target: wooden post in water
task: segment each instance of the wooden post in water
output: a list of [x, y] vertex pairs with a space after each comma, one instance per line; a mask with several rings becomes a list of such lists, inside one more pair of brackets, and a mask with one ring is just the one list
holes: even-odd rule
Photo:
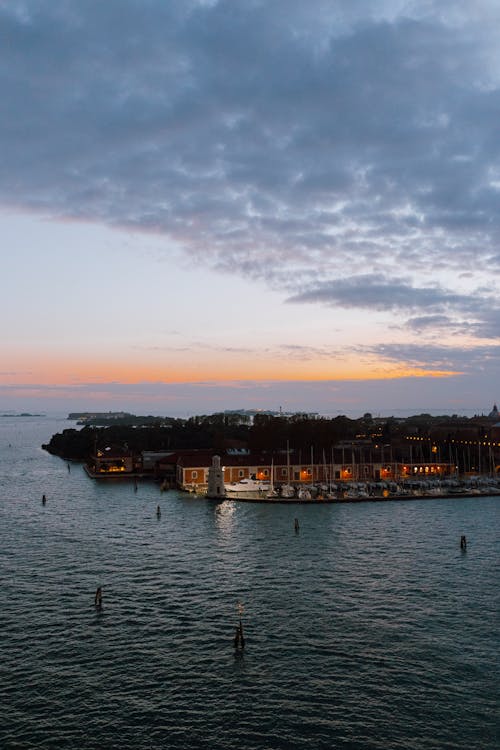
[[237, 608], [239, 616], [239, 625], [236, 627], [234, 641], [234, 646], [235, 650], [239, 651], [243, 651], [245, 644], [245, 640], [243, 632], [242, 621], [242, 616], [244, 609], [244, 605], [238, 601]]

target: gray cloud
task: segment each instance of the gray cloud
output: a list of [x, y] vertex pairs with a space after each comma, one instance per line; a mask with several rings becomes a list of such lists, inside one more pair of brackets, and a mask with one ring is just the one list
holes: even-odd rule
[[[273, 2], [161, 0], [14, 1], [0, 6], [0, 31], [2, 35], [0, 199], [6, 205], [157, 231], [176, 240], [192, 258], [225, 272], [266, 279], [274, 288], [287, 290], [292, 301], [407, 312], [409, 331], [449, 324], [482, 336], [497, 337], [500, 315], [489, 293], [454, 293], [455, 278], [482, 268], [500, 271], [499, 240], [500, 218], [500, 71], [494, 46], [500, 18], [496, 4], [484, 1], [471, 7], [450, 2], [407, 3], [387, 0], [383, 3], [280, 0]], [[447, 289], [421, 281], [435, 270], [449, 279]], [[403, 283], [394, 282], [394, 267], [406, 277]], [[293, 295], [299, 275], [304, 292]]]
[[459, 345], [454, 347], [426, 343], [422, 344], [413, 343], [409, 344], [387, 344], [371, 347], [360, 347], [361, 351], [378, 355], [389, 361], [397, 363], [402, 362], [418, 367], [452, 371], [468, 375], [488, 369], [494, 379], [500, 377], [500, 345], [478, 346], [465, 348]]
[[360, 308], [385, 312], [391, 312], [408, 316], [406, 320], [401, 320], [400, 325], [404, 326], [410, 331], [419, 332], [427, 329], [439, 336], [445, 328], [448, 333], [466, 333], [487, 338], [498, 338], [500, 330], [500, 310], [492, 288], [482, 288], [469, 295], [451, 292], [436, 284], [427, 286], [416, 286], [408, 279], [400, 278], [396, 280], [381, 274], [366, 274], [313, 284], [309, 289], [288, 297], [288, 303], [317, 303], [349, 309]]
[[473, 335], [475, 331], [475, 327], [468, 322], [464, 321], [457, 325], [456, 321], [447, 315], [441, 314], [422, 315], [410, 318], [406, 321], [406, 325], [409, 330], [418, 333], [427, 332], [431, 331], [438, 335], [445, 333], [458, 335], [467, 331]]
[[289, 297], [288, 301], [294, 303], [301, 303], [320, 302], [351, 308], [363, 307], [380, 310], [397, 310], [404, 309], [411, 310], [421, 308], [437, 310], [447, 306], [460, 304], [469, 303], [468, 297], [447, 292], [436, 286], [417, 288], [407, 283], [386, 278], [379, 274], [355, 276], [345, 279], [320, 283], [308, 291]]

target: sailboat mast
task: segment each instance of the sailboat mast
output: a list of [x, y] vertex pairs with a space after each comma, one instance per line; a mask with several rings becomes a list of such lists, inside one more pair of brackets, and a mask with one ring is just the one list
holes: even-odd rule
[[289, 442], [287, 439], [287, 483], [289, 486], [290, 482], [290, 457]]

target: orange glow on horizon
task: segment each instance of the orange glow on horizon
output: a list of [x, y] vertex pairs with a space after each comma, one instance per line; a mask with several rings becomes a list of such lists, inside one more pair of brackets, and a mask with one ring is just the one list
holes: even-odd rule
[[28, 385], [77, 387], [81, 385], [91, 385], [97, 389], [110, 383], [132, 384], [147, 383], [195, 383], [199, 382], [226, 383], [255, 381], [272, 382], [308, 382], [382, 380], [429, 377], [434, 378], [443, 378], [461, 375], [460, 371], [446, 370], [433, 370], [375, 360], [360, 364], [356, 360], [337, 362], [332, 366], [331, 362], [298, 361], [264, 357], [260, 359], [257, 351], [253, 358], [247, 356], [239, 360], [237, 364], [221, 357], [217, 362], [211, 357], [204, 357], [197, 360], [193, 356], [189, 362], [164, 362], [160, 364], [142, 361], [139, 356], [135, 362], [103, 359], [93, 360], [80, 356], [75, 357], [61, 356], [44, 358], [41, 363], [32, 360], [21, 362], [17, 359], [17, 365], [0, 374], [0, 384], [8, 386]]

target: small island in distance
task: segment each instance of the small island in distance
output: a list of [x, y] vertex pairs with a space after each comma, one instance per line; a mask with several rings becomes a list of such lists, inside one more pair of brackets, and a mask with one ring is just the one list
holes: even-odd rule
[[2, 418], [11, 418], [32, 417], [43, 417], [47, 415], [40, 413], [32, 413], [24, 412], [22, 413], [4, 413], [0, 414], [1, 419]]

